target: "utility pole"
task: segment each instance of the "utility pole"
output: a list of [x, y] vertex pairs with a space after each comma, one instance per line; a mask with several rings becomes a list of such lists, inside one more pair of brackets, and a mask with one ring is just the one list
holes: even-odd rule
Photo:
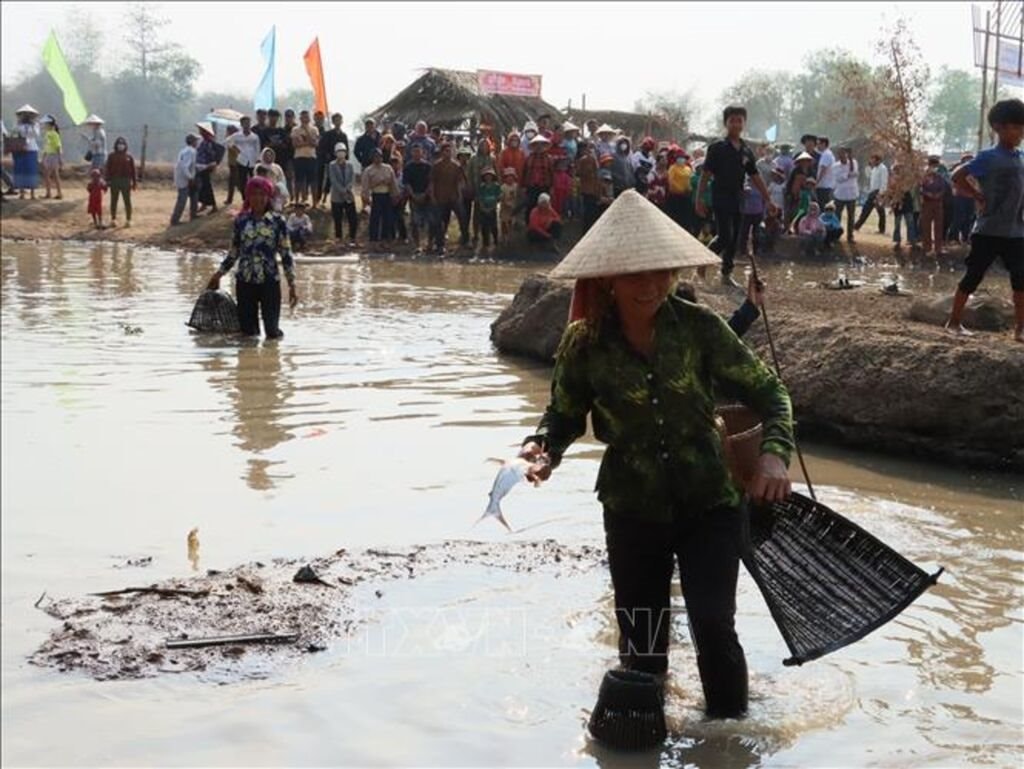
[[995, 50], [995, 64], [993, 74], [992, 101], [994, 104], [998, 99], [998, 90], [999, 74], [1001, 63], [1000, 57], [1001, 37], [1002, 0], [997, 0], [996, 9], [997, 22], [996, 27]]
[[988, 93], [987, 89], [988, 59], [990, 36], [990, 20], [991, 12], [986, 10], [985, 27], [985, 33], [983, 53], [983, 71], [981, 101], [977, 145], [977, 149], [980, 153], [983, 147], [984, 133], [986, 111], [986, 101]]

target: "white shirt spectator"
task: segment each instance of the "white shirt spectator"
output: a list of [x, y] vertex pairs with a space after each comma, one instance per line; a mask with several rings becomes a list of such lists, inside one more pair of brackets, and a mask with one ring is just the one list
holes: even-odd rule
[[888, 169], [884, 163], [880, 163], [871, 169], [869, 180], [869, 192], [876, 192], [880, 194], [886, 192], [888, 181]]
[[28, 123], [16, 123], [14, 127], [16, 136], [19, 136], [25, 139], [25, 150], [29, 152], [38, 152], [40, 135], [39, 126], [33, 121]]
[[86, 137], [88, 145], [88, 150], [94, 155], [106, 156], [107, 152], [106, 132], [101, 126], [95, 126], [91, 135]]
[[858, 176], [859, 168], [855, 159], [851, 158], [848, 162], [835, 164], [836, 185], [834, 192], [834, 196], [837, 201], [856, 201], [859, 196]]
[[768, 186], [769, 194], [769, 198], [772, 204], [781, 211], [784, 207], [785, 199], [785, 184], [781, 182], [773, 182]]
[[237, 163], [241, 166], [252, 169], [260, 162], [260, 154], [261, 150], [259, 137], [255, 133], [251, 132], [247, 135], [242, 130], [226, 138], [225, 144], [229, 146], [234, 145], [239, 151], [237, 159]]
[[174, 168], [174, 180], [175, 186], [179, 189], [186, 188], [195, 177], [196, 171], [196, 148], [186, 145], [179, 153]]
[[836, 163], [834, 155], [830, 148], [826, 148], [821, 154], [818, 163], [818, 172], [817, 189], [835, 189], [836, 179]]

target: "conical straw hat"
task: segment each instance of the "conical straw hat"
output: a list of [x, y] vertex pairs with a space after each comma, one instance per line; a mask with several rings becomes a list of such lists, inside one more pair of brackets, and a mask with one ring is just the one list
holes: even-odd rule
[[721, 259], [635, 190], [625, 190], [609, 207], [585, 235], [550, 273], [551, 278], [594, 278], [656, 270], [719, 265]]
[[38, 111], [30, 104], [26, 104], [16, 110], [16, 114], [30, 114], [39, 115]]

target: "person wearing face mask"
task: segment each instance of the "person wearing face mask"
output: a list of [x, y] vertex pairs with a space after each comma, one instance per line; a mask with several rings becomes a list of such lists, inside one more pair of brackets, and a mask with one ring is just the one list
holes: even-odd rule
[[693, 225], [692, 182], [693, 170], [689, 164], [689, 156], [680, 148], [673, 146], [669, 152], [668, 186], [666, 198], [666, 213], [680, 226], [693, 234]]
[[137, 189], [137, 175], [135, 162], [133, 157], [128, 151], [127, 140], [119, 135], [114, 142], [114, 151], [106, 157], [105, 176], [110, 192], [111, 226], [117, 226], [117, 214], [119, 197], [123, 198], [126, 223], [125, 227], [131, 227], [132, 210], [131, 192]]
[[631, 157], [631, 145], [628, 137], [622, 136], [617, 140], [611, 169], [612, 173], [614, 194], [616, 198], [624, 191], [634, 187], [635, 175]]

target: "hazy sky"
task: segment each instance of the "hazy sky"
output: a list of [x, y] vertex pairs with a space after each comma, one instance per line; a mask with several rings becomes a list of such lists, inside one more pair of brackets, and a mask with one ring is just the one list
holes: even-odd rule
[[[969, 69], [973, 67], [970, 2], [880, 3], [862, 2], [754, 3], [439, 3], [165, 2], [157, 6], [170, 21], [165, 36], [183, 45], [203, 66], [199, 89], [235, 90], [251, 95], [261, 75], [259, 44], [273, 23], [277, 26], [277, 93], [309, 85], [301, 56], [315, 35], [320, 37], [330, 109], [344, 111], [347, 124], [358, 115], [379, 106], [416, 77], [418, 68], [433, 66], [473, 70], [479, 68], [543, 75], [543, 97], [560, 108], [571, 98], [576, 107], [585, 90], [588, 108], [629, 109], [644, 91], [695, 87], [706, 108], [713, 106], [718, 93], [748, 69], [797, 69], [808, 50], [839, 45], [864, 58], [873, 57], [873, 43], [883, 22], [901, 13], [912, 21], [917, 41], [930, 65]], [[0, 6], [2, 25], [2, 80], [8, 84], [39, 58], [49, 28], [65, 29], [74, 2], [4, 2]], [[126, 4], [99, 1], [86, 6], [107, 33], [112, 61], [119, 50], [118, 19]]]

